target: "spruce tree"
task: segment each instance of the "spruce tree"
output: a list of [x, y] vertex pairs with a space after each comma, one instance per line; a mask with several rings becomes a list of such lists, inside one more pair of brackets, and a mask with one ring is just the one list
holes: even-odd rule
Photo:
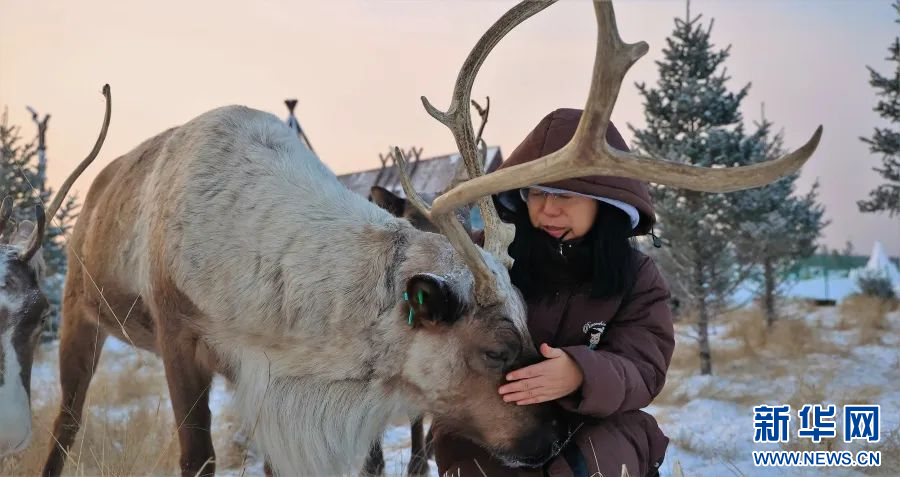
[[[729, 48], [716, 49], [710, 40], [713, 22], [706, 27], [700, 23], [701, 16], [691, 18], [689, 9], [684, 19], [676, 18], [674, 31], [668, 39], [663, 59], [657, 62], [660, 77], [655, 87], [636, 84], [644, 100], [646, 127], [640, 130], [631, 127], [635, 137], [635, 146], [641, 152], [652, 157], [704, 167], [745, 165], [757, 161], [763, 156], [759, 142], [744, 133], [739, 107], [749, 88], [749, 84], [735, 91], [729, 90], [724, 62], [729, 57]], [[687, 308], [697, 315], [696, 327], [702, 374], [712, 374], [709, 338], [709, 324], [735, 288], [749, 272], [749, 266], [738, 262], [736, 220], [746, 215], [740, 208], [743, 203], [737, 196], [742, 193], [716, 194], [696, 192], [652, 184], [651, 192], [659, 221], [658, 226], [665, 245], [661, 250], [660, 265], [668, 281], [684, 292]]]
[[[884, 128], [876, 128], [871, 138], [860, 138], [869, 145], [870, 152], [882, 155], [882, 167], [872, 168], [884, 178], [885, 182], [871, 191], [867, 200], [859, 200], [857, 204], [861, 212], [887, 212], [889, 216], [900, 215], [900, 132], [897, 128], [900, 123], [900, 37], [896, 37], [888, 49], [890, 55], [886, 60], [895, 63], [893, 74], [883, 76], [871, 67], [868, 67], [870, 74], [870, 85], [875, 88], [880, 99], [874, 109], [878, 114], [889, 121], [891, 125]], [[900, 0], [892, 4], [897, 16], [895, 23], [900, 24]]]
[[[788, 275], [788, 271], [801, 259], [813, 255], [822, 230], [827, 223], [823, 220], [824, 208], [818, 201], [818, 182], [814, 183], [810, 190], [803, 196], [795, 196], [797, 174], [793, 174], [766, 186], [741, 192], [733, 197], [745, 215], [736, 218], [735, 227], [738, 233], [738, 258], [741, 263], [755, 264], [751, 277], [758, 285], [757, 295], [762, 304], [767, 327], [771, 327], [777, 318], [777, 303], [781, 295], [781, 288]], [[772, 123], [763, 116], [750, 140], [758, 141], [760, 160], [773, 159], [784, 154], [782, 133], [772, 135]]]

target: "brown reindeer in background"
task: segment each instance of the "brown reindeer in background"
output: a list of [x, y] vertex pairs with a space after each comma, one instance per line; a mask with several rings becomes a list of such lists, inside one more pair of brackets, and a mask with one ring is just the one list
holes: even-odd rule
[[35, 207], [36, 222], [22, 221], [15, 227], [10, 227], [13, 208], [9, 197], [4, 198], [0, 207], [0, 456], [23, 450], [28, 445], [31, 435], [31, 412], [30, 401], [31, 393], [30, 378], [34, 353], [49, 312], [49, 302], [39, 286], [44, 277], [44, 264], [41, 249], [45, 231], [67, 194], [73, 183], [98, 154], [106, 136], [111, 114], [111, 98], [108, 84], [102, 89], [106, 100], [106, 114], [101, 131], [92, 151], [67, 178], [56, 194], [46, 214], [41, 204]]
[[[569, 435], [550, 405], [514, 406], [504, 403], [496, 390], [507, 371], [539, 360], [527, 329], [524, 302], [509, 280], [507, 250], [513, 231], [499, 223], [489, 198], [492, 193], [540, 183], [593, 174], [618, 175], [706, 192], [725, 192], [761, 186], [797, 171], [817, 147], [820, 130], [799, 150], [781, 158], [748, 167], [710, 169], [680, 165], [615, 150], [603, 139], [625, 71], [648, 50], [646, 43], [624, 44], [618, 35], [610, 2], [594, 2], [599, 33], [592, 85], [578, 131], [570, 144], [542, 159], [483, 176], [468, 107], [476, 72], [494, 45], [515, 26], [552, 3], [525, 0], [503, 15], [482, 37], [462, 66], [447, 113], [423, 101], [428, 112], [451, 129], [471, 179], [435, 199], [430, 209], [402, 175], [405, 196], [442, 234], [420, 231], [348, 190], [277, 117], [242, 107], [219, 108], [155, 136], [107, 166], [94, 181], [69, 242], [69, 252], [84, 257], [84, 266], [68, 269], [60, 359], [63, 399], [45, 472], [57, 476], [80, 423], [83, 401], [103, 341], [110, 333], [162, 356], [179, 435], [182, 475], [212, 474], [214, 469], [207, 390], [216, 371], [233, 381], [235, 401], [264, 457], [280, 475], [333, 475], [355, 472], [393, 417], [427, 414], [484, 447], [511, 466], [538, 466], [555, 456]], [[485, 222], [485, 249], [474, 245], [452, 211], [477, 199]], [[401, 170], [406, 162], [397, 149]]]

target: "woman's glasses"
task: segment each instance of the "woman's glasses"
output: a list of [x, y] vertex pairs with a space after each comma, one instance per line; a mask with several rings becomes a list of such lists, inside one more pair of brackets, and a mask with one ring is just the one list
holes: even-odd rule
[[539, 189], [531, 187], [527, 187], [519, 189], [520, 196], [523, 201], [527, 203], [530, 201], [543, 201], [550, 197], [555, 199], [564, 201], [572, 198], [576, 194], [561, 192], [549, 192]]

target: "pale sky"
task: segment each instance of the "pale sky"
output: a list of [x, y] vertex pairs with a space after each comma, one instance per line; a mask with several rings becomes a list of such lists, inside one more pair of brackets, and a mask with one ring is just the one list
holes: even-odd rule
[[[419, 97], [424, 94], [440, 109], [446, 108], [459, 67], [481, 34], [515, 2], [502, 0], [386, 0], [128, 1], [0, 0], [0, 105], [8, 106], [10, 119], [28, 139], [37, 131], [24, 106], [52, 115], [47, 137], [50, 185], [57, 186], [91, 148], [103, 117], [102, 84], [111, 84], [114, 116], [103, 151], [72, 188], [83, 198], [94, 176], [107, 164], [156, 133], [223, 104], [243, 104], [285, 117], [284, 98], [298, 98], [297, 114], [317, 153], [337, 174], [379, 166], [378, 156], [392, 145], [424, 147], [424, 157], [454, 152], [451, 133], [423, 110]], [[831, 248], [852, 240], [858, 253], [868, 254], [878, 237], [891, 255], [900, 255], [900, 218], [858, 213], [855, 203], [881, 180], [871, 167], [881, 163], [858, 138], [887, 123], [872, 111], [877, 98], [868, 83], [866, 64], [888, 74], [887, 46], [898, 33], [890, 0], [693, 0], [690, 11], [716, 20], [712, 38], [717, 46], [732, 45], [727, 65], [733, 90], [753, 82], [743, 108], [747, 124], [759, 118], [760, 102], [766, 102], [766, 116], [785, 132], [786, 146], [793, 149], [803, 144], [820, 123], [825, 127], [822, 142], [800, 177], [802, 192], [818, 177], [830, 225], [823, 241]], [[484, 137], [508, 155], [543, 115], [558, 107], [583, 107], [592, 66], [596, 26], [589, 0], [563, 0], [525, 22], [500, 42], [483, 66], [472, 93], [475, 99], [491, 96], [491, 113]], [[685, 16], [684, 0], [620, 0], [615, 3], [620, 33], [626, 42], [647, 41], [651, 50], [628, 73], [612, 118], [629, 142], [632, 136], [626, 125], [643, 126], [642, 102], [633, 83], [657, 81], [656, 64], [676, 16]]]

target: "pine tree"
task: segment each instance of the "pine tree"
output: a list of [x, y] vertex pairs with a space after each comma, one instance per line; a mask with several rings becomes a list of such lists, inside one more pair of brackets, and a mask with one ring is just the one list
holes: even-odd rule
[[[751, 278], [760, 285], [758, 295], [762, 303], [767, 327], [771, 327], [777, 318], [777, 301], [780, 297], [780, 289], [790, 270], [799, 259], [811, 256], [816, 251], [816, 243], [826, 223], [823, 219], [824, 208], [818, 201], [818, 182], [814, 183], [809, 192], [800, 197], [794, 196], [798, 174], [793, 174], [766, 186], [741, 192], [734, 197], [745, 214], [735, 225], [738, 235], [738, 255], [740, 263], [751, 263], [755, 265]], [[751, 139], [758, 142], [763, 159], [774, 159], [784, 154], [782, 134], [771, 135], [772, 124], [764, 115]]]
[[[5, 196], [9, 196], [13, 201], [14, 206], [13, 221], [35, 220], [33, 205], [39, 202], [48, 205], [55, 192], [47, 187], [42, 195], [34, 186], [39, 179], [36, 145], [34, 141], [26, 143], [22, 142], [19, 127], [8, 125], [8, 116], [5, 110], [0, 121], [0, 186]], [[47, 228], [43, 242], [42, 251], [46, 266], [45, 278], [41, 286], [51, 306], [50, 326], [55, 329], [58, 322], [62, 296], [63, 278], [66, 272], [66, 256], [64, 238], [69, 232], [76, 218], [75, 211], [79, 206], [75, 196], [69, 195]]]
[[[765, 155], [760, 142], [745, 135], [739, 107], [749, 88], [749, 84], [734, 92], [727, 88], [728, 77], [723, 64], [729, 55], [729, 48], [717, 50], [710, 41], [713, 22], [706, 28], [700, 22], [700, 16], [691, 18], [689, 9], [685, 19], [675, 19], [675, 29], [667, 41], [663, 60], [657, 62], [660, 76], [655, 88], [649, 88], [644, 84], [636, 85], [644, 98], [646, 129], [633, 129], [637, 149], [645, 154], [662, 159], [704, 167], [744, 165], [758, 161]], [[684, 293], [688, 308], [697, 314], [697, 338], [699, 342], [701, 374], [712, 374], [712, 367], [708, 331], [710, 321], [725, 303], [727, 298], [749, 272], [749, 265], [739, 264], [736, 244], [736, 221], [745, 216], [738, 194], [711, 194], [653, 185], [651, 191], [659, 221], [658, 225], [665, 244], [659, 263], [670, 284]]]
[[[900, 122], [900, 37], [896, 37], [888, 49], [890, 54], [887, 60], [896, 63], [893, 75], [883, 76], [871, 67], [868, 67], [870, 74], [870, 85], [876, 89], [880, 98], [874, 110], [881, 116], [893, 124], [893, 128], [876, 128], [871, 138], [860, 138], [869, 145], [870, 152], [882, 155], [882, 168], [874, 168], [887, 182], [870, 191], [869, 200], [859, 200], [857, 204], [861, 212], [888, 212], [889, 216], [900, 215], [900, 130], [896, 129]], [[900, 24], [900, 0], [894, 2], [893, 7], [898, 17], [894, 22]]]

